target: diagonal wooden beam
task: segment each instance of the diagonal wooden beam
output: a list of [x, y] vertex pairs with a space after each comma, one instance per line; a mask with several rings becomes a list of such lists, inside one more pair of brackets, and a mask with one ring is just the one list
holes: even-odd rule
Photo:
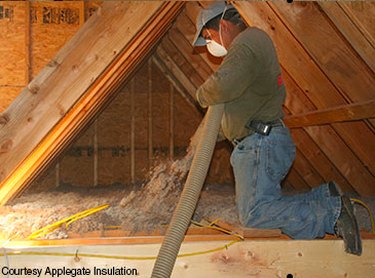
[[155, 53], [152, 57], [153, 62], [171, 83], [173, 86], [177, 91], [185, 100], [189, 105], [195, 109], [197, 109], [203, 115], [203, 111], [196, 102], [180, 81], [174, 74], [171, 70], [171, 69], [167, 67], [162, 59]]
[[354, 15], [350, 13], [350, 9], [345, 9], [345, 6], [341, 5], [338, 1], [330, 2], [324, 1], [320, 1], [316, 3], [322, 8], [325, 13], [335, 25], [341, 33], [371, 69], [371, 70], [375, 72], [375, 53], [374, 49], [375, 47], [374, 43], [371, 39], [371, 37], [363, 32], [364, 28], [360, 28], [357, 23], [359, 23], [357, 19]]
[[195, 93], [197, 88], [196, 87], [169, 55], [167, 51], [163, 49], [163, 48], [160, 44], [154, 55], [154, 60], [160, 69], [165, 73], [167, 78], [172, 82], [184, 98], [190, 105], [196, 107], [199, 111], [199, 106], [195, 100]]
[[112, 96], [126, 78], [130, 75], [159, 39], [164, 34], [183, 6], [183, 2], [166, 2], [152, 1], [148, 2], [112, 1], [105, 1], [96, 15], [92, 16], [73, 38], [26, 88], [5, 112], [0, 123], [0, 205], [4, 204], [28, 185], [62, 152], [85, 125], [89, 123]]
[[350, 121], [367, 119], [371, 118], [375, 118], [375, 99], [369, 101], [335, 107], [330, 109], [326, 109], [297, 115], [287, 117], [284, 119], [286, 124], [290, 128], [294, 128], [327, 124]]

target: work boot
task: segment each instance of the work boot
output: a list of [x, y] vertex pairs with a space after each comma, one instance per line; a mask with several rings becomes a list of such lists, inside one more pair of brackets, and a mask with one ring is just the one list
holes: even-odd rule
[[354, 207], [349, 197], [342, 194], [340, 190], [335, 183], [331, 182], [328, 184], [331, 196], [340, 196], [342, 205], [340, 214], [338, 219], [335, 225], [335, 233], [344, 240], [345, 250], [348, 253], [360, 256], [362, 252], [362, 246], [358, 224], [354, 212]]
[[340, 198], [343, 194], [340, 188], [333, 182], [329, 182], [328, 185], [328, 186], [330, 193], [331, 196], [336, 197], [340, 196]]

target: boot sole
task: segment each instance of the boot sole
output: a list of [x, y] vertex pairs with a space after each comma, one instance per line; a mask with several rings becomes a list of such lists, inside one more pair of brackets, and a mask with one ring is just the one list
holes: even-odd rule
[[346, 245], [346, 251], [352, 254], [359, 255], [361, 255], [362, 251], [362, 246], [359, 229], [354, 212], [354, 208], [352, 203], [350, 199], [346, 196], [341, 196], [342, 204], [342, 209], [344, 209], [348, 215], [352, 223], [352, 227], [354, 228], [354, 241], [355, 245], [353, 249], [349, 248], [350, 247]]

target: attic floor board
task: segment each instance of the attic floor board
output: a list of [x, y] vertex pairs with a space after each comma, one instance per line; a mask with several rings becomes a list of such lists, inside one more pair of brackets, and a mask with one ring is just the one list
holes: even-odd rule
[[[190, 255], [177, 258], [171, 277], [288, 277], [331, 277], [335, 278], [348, 277], [355, 278], [372, 277], [375, 257], [375, 240], [364, 240], [362, 256], [356, 256], [345, 253], [342, 241], [336, 240], [315, 240], [311, 241], [293, 240], [279, 240], [275, 241], [265, 240], [247, 240], [225, 247], [229, 240], [216, 241], [183, 242], [180, 250], [180, 254]], [[89, 269], [91, 273], [83, 276], [88, 277], [105, 277], [109, 275], [95, 275], [94, 270], [110, 269], [117, 268], [135, 269], [137, 277], [150, 277], [156, 256], [160, 248], [160, 243], [154, 243], [140, 244], [103, 245], [47, 246], [15, 248], [11, 247], [4, 248], [0, 254], [0, 265], [15, 269], [19, 268], [40, 269], [42, 274], [40, 277], [52, 277], [47, 271], [62, 271], [67, 269], [77, 271], [83, 268]], [[213, 250], [220, 247], [224, 247], [223, 249], [205, 253], [200, 252]]]

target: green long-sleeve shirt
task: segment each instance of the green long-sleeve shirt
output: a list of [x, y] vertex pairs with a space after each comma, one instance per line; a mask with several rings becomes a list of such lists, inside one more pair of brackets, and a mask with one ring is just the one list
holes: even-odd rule
[[205, 107], [221, 103], [224, 103], [224, 113], [222, 121], [222, 130], [225, 136], [228, 140], [239, 139], [252, 133], [253, 132], [245, 127], [246, 123], [250, 120], [261, 120], [265, 122], [272, 121], [283, 117], [282, 106], [285, 99], [285, 88], [281, 76], [281, 70], [278, 61], [276, 52], [272, 41], [265, 32], [257, 28], [249, 27], [243, 31], [235, 38], [230, 47], [227, 54], [218, 70], [197, 90], [196, 97], [201, 106]]

